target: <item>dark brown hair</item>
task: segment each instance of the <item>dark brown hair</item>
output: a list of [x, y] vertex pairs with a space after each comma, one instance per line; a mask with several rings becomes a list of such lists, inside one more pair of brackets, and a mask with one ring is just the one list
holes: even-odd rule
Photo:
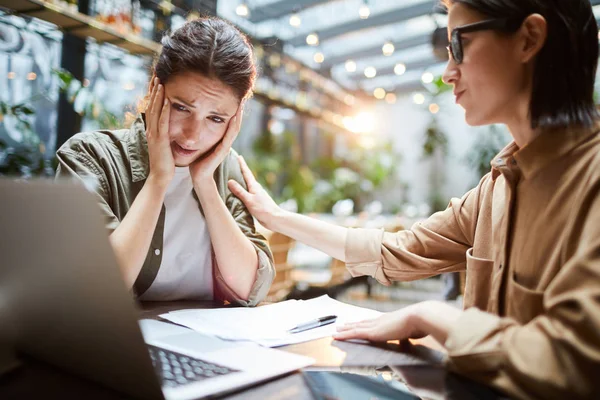
[[246, 36], [230, 23], [219, 18], [213, 17], [202, 17], [197, 19], [188, 21], [184, 25], [172, 32], [164, 35], [161, 41], [163, 47], [154, 64], [154, 73], [160, 80], [162, 84], [166, 83], [170, 77], [186, 72], [195, 72], [212, 79], [216, 79], [229, 86], [241, 101], [251, 96], [256, 76], [256, 69], [252, 45]]
[[594, 104], [594, 85], [598, 59], [598, 26], [589, 0], [441, 0], [441, 4], [450, 9], [455, 4], [463, 4], [491, 18], [519, 18], [523, 20], [528, 16], [535, 13], [542, 15], [547, 21], [547, 37], [544, 45], [535, 60], [532, 95], [530, 106], [530, 115], [532, 127], [558, 127], [572, 125], [592, 125], [599, 115]]

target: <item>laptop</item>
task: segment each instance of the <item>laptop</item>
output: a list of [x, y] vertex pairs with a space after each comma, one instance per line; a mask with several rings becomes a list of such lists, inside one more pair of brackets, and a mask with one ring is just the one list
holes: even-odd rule
[[0, 179], [0, 305], [2, 309], [0, 326], [13, 332], [12, 341], [17, 351], [29, 355], [137, 398], [148, 399], [191, 399], [228, 392], [308, 366], [315, 361], [310, 358], [263, 347], [247, 342], [228, 342], [160, 321], [142, 321], [141, 328], [132, 294], [123, 282], [95, 196], [79, 184], [45, 181], [13, 181]]

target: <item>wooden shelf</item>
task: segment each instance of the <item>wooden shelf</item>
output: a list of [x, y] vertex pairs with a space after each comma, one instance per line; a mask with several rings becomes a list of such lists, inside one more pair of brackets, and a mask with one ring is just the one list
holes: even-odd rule
[[43, 20], [56, 25], [62, 30], [75, 36], [83, 38], [92, 37], [99, 43], [110, 43], [116, 46], [124, 49], [134, 54], [147, 54], [151, 55], [160, 52], [161, 45], [153, 41], [131, 34], [122, 34], [118, 32], [111, 26], [96, 20], [91, 17], [81, 13], [73, 11], [64, 7], [41, 0], [0, 0], [0, 6], [13, 11], [17, 14], [25, 15]]

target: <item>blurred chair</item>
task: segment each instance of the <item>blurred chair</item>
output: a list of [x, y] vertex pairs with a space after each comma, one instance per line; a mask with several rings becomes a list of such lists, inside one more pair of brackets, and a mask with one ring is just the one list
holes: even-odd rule
[[292, 275], [293, 266], [288, 263], [288, 256], [290, 248], [295, 244], [294, 240], [287, 236], [277, 232], [270, 232], [266, 236], [273, 255], [276, 275], [267, 296], [266, 301], [271, 302], [277, 302], [285, 298], [293, 289], [296, 283]]

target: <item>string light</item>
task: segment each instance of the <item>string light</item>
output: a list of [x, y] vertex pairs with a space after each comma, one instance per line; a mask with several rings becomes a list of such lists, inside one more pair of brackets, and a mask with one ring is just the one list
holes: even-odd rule
[[397, 99], [396, 95], [393, 93], [387, 93], [385, 96], [385, 101], [389, 104], [395, 104], [397, 100]]
[[34, 80], [37, 78], [37, 74], [33, 72], [31, 72], [27, 74], [27, 80], [33, 81]]
[[384, 99], [386, 95], [386, 91], [382, 88], [376, 88], [373, 93], [373, 94], [375, 98], [380, 100]]
[[243, 2], [237, 6], [236, 11], [237, 16], [246, 17], [249, 15], [249, 9], [245, 2]]
[[414, 103], [420, 105], [424, 103], [425, 99], [424, 95], [421, 93], [416, 93], [413, 97], [413, 99]]
[[394, 73], [399, 76], [404, 74], [406, 71], [406, 65], [402, 63], [399, 63], [395, 65], [394, 69]]
[[376, 76], [377, 72], [375, 67], [370, 66], [370, 67], [365, 68], [364, 73], [364, 75], [368, 78], [372, 78]]
[[313, 59], [316, 63], [320, 63], [319, 64], [323, 62], [325, 58], [323, 53], [321, 52], [316, 52], [313, 57]]
[[345, 63], [345, 67], [346, 71], [351, 73], [356, 71], [357, 65], [356, 67], [356, 63], [352, 60], [347, 60]]
[[319, 39], [317, 34], [315, 33], [310, 33], [306, 38], [306, 43], [311, 46], [315, 46], [319, 44]]
[[360, 19], [367, 19], [370, 15], [370, 10], [367, 4], [365, 3], [366, 4], [362, 4], [359, 9], [359, 15]]
[[16, 77], [16, 73], [12, 71], [10, 72], [9, 73], [8, 71], [7, 78], [12, 80], [13, 79]]
[[393, 43], [389, 41], [382, 46], [382, 51], [384, 56], [389, 56], [393, 54], [395, 50], [395, 47]]
[[429, 105], [429, 111], [433, 114], [437, 114], [440, 110], [439, 104], [433, 103]]
[[294, 27], [299, 27], [301, 24], [301, 19], [299, 15], [300, 14], [295, 13], [291, 15], [289, 19], [289, 24]]
[[433, 74], [429, 72], [425, 72], [422, 76], [422, 82], [428, 84], [433, 82], [434, 78]]

